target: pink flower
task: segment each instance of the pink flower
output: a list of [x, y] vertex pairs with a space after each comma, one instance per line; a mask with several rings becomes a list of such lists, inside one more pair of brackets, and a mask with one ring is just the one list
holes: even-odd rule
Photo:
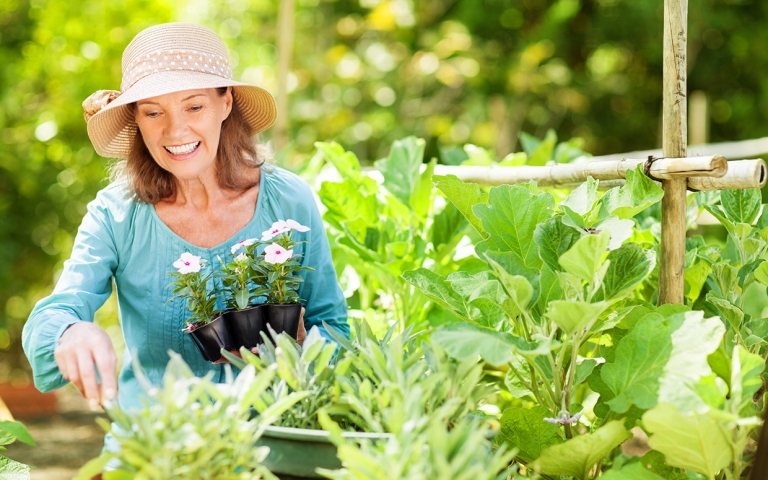
[[263, 231], [261, 239], [263, 241], [268, 241], [277, 236], [287, 232], [291, 230], [286, 221], [279, 220], [274, 222], [270, 228], [270, 229]]
[[274, 222], [270, 228], [262, 233], [261, 241], [268, 241], [279, 235], [289, 232], [293, 230], [300, 232], [306, 232], [310, 230], [310, 228], [303, 225], [292, 219], [286, 220], [278, 220]]
[[293, 254], [293, 250], [287, 249], [276, 243], [273, 243], [265, 248], [264, 253], [266, 262], [272, 264], [281, 264], [290, 259]]
[[310, 228], [303, 225], [302, 225], [296, 221], [291, 219], [286, 220], [287, 225], [290, 229], [295, 230], [299, 232], [306, 232], [310, 230]]
[[184, 252], [173, 264], [180, 274], [198, 273], [201, 269], [202, 265], [201, 257], [192, 254], [188, 252]]
[[242, 248], [252, 245], [256, 242], [256, 238], [251, 238], [249, 239], [243, 240], [238, 242], [231, 247], [231, 253], [234, 254], [239, 250]]

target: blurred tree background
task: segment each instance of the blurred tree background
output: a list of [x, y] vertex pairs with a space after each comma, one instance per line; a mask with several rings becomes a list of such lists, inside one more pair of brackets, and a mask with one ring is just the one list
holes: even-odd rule
[[[22, 324], [37, 299], [49, 292], [88, 202], [106, 182], [106, 161], [94, 154], [87, 137], [79, 103], [96, 89], [119, 89], [121, 49], [143, 27], [166, 21], [189, 21], [207, 25], [222, 35], [231, 48], [236, 78], [286, 92], [285, 134], [273, 138], [280, 162], [299, 171], [312, 153], [314, 141], [336, 140], [369, 162], [383, 155], [393, 140], [410, 134], [428, 139], [433, 156], [447, 147], [472, 143], [493, 150], [499, 158], [518, 149], [518, 134], [525, 132], [541, 137], [552, 128], [560, 139], [581, 138], [585, 150], [597, 155], [659, 146], [662, 79], [662, 0], [297, 0], [126, 0], [110, 2], [65, 2], [49, 0], [4, 0], [0, 6], [0, 217], [0, 377], [25, 375], [19, 340]], [[706, 99], [710, 142], [764, 137], [762, 122], [768, 112], [768, 59], [767, 2], [760, 0], [703, 0], [689, 2], [689, 90]], [[293, 41], [287, 76], [278, 71], [278, 35]], [[277, 28], [280, 6], [287, 7], [290, 29]]]

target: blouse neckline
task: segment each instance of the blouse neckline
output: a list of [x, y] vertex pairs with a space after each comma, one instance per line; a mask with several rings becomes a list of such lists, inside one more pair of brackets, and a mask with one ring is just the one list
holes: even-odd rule
[[228, 247], [241, 240], [245, 240], [245, 238], [241, 238], [246, 231], [251, 230], [258, 218], [264, 202], [265, 188], [266, 183], [264, 179], [266, 175], [266, 168], [260, 166], [259, 190], [253, 216], [244, 226], [227, 239], [211, 247], [203, 247], [192, 243], [180, 236], [169, 227], [158, 215], [154, 205], [148, 203], [147, 205], [151, 213], [151, 217], [155, 223], [170, 237], [187, 248], [203, 252], [212, 252]]

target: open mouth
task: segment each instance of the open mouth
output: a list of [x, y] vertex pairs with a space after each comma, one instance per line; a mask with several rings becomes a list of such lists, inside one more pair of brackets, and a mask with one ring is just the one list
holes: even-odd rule
[[168, 152], [174, 155], [182, 155], [191, 153], [197, 149], [201, 142], [197, 141], [197, 142], [190, 143], [181, 145], [167, 146], [164, 147]]

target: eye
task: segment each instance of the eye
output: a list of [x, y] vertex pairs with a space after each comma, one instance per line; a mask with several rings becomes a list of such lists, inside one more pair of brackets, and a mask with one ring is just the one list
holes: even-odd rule
[[189, 111], [193, 112], [197, 112], [202, 110], [203, 109], [203, 105], [195, 104], [197, 105], [192, 105], [189, 107]]

